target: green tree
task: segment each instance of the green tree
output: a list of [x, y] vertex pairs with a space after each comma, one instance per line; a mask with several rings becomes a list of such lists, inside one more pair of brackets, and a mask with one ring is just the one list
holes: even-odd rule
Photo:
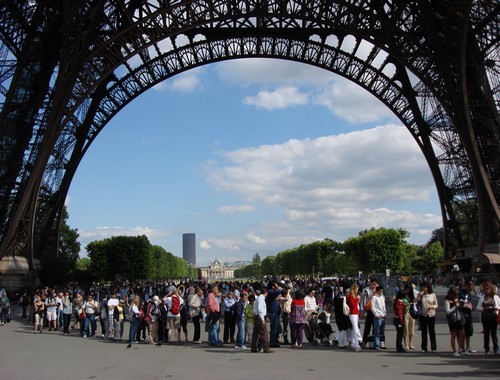
[[88, 271], [90, 270], [91, 262], [90, 258], [87, 257], [79, 259], [76, 263], [76, 269], [80, 271]]
[[67, 281], [76, 268], [76, 263], [79, 257], [80, 244], [77, 240], [79, 236], [77, 229], [72, 229], [67, 223], [69, 215], [65, 206], [62, 211], [62, 216], [58, 239], [58, 248], [47, 248], [40, 256], [40, 268], [38, 274], [42, 282], [48, 284], [60, 284]]
[[265, 275], [277, 275], [275, 266], [276, 258], [275, 256], [268, 256], [262, 260], [261, 269], [262, 274]]
[[109, 238], [104, 240], [91, 242], [86, 247], [87, 253], [90, 260], [90, 270], [98, 280], [102, 281], [107, 280], [111, 278], [109, 274], [108, 253], [108, 248], [110, 240]]
[[410, 274], [418, 272], [418, 265], [417, 263], [419, 259], [419, 251], [422, 249], [419, 245], [409, 244], [405, 243], [403, 248], [404, 252], [403, 261], [402, 273], [406, 274]]
[[441, 243], [435, 242], [430, 245], [425, 249], [425, 253], [424, 255], [426, 267], [425, 269], [425, 273], [435, 273], [438, 267], [438, 265], [444, 258], [444, 252]]
[[404, 263], [404, 243], [402, 230], [381, 228], [377, 229], [366, 230], [359, 233], [358, 237], [349, 239], [343, 244], [346, 251], [354, 260], [358, 266], [362, 270], [366, 273], [380, 273], [388, 269], [395, 273], [399, 273], [403, 267]]
[[252, 263], [256, 264], [260, 264], [261, 262], [261, 258], [259, 254], [260, 253], [255, 253], [253, 257]]

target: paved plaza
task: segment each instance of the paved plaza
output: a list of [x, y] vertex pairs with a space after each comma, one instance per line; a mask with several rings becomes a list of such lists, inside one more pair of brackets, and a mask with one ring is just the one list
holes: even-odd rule
[[[236, 350], [232, 344], [217, 348], [193, 344], [153, 346], [146, 344], [135, 344], [128, 350], [126, 342], [114, 342], [101, 339], [80, 338], [77, 333], [64, 337], [61, 332], [48, 332], [46, 328], [42, 334], [34, 334], [32, 326], [20, 320], [18, 307], [14, 311], [15, 319], [6, 327], [0, 327], [0, 380], [29, 379], [51, 380], [92, 379], [117, 379], [121, 380], [134, 379], [183, 379], [222, 380], [245, 379], [451, 379], [500, 379], [500, 356], [485, 356], [482, 351], [482, 329], [477, 312], [475, 316], [474, 334], [471, 345], [478, 353], [458, 358], [451, 356], [448, 328], [442, 317], [436, 327], [438, 349], [436, 353], [422, 353], [415, 351], [408, 353], [395, 353], [395, 329], [389, 323], [386, 330], [386, 344], [388, 349], [380, 352], [368, 349], [358, 353], [352, 351], [306, 343], [301, 351], [285, 346], [274, 349], [275, 353], [267, 354]], [[420, 331], [416, 331], [415, 347], [420, 348]], [[444, 307], [440, 307], [438, 313], [443, 314]], [[192, 337], [192, 323], [188, 335]], [[126, 335], [128, 338], [128, 324], [126, 324]], [[206, 333], [202, 333], [202, 338], [206, 339]]]

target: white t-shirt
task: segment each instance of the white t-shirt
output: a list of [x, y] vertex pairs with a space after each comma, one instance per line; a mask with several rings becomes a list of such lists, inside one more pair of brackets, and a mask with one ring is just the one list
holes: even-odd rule
[[114, 307], [118, 306], [119, 302], [120, 301], [116, 298], [110, 298], [107, 303], [108, 309], [111, 307], [114, 309]]

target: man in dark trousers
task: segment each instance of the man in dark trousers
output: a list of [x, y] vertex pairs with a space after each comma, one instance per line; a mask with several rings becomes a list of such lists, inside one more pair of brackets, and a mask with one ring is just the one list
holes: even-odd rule
[[272, 353], [269, 347], [269, 335], [266, 323], [267, 308], [266, 303], [266, 297], [268, 293], [267, 289], [264, 287], [262, 287], [258, 296], [255, 301], [253, 306], [254, 322], [254, 327], [252, 335], [251, 352], [258, 352], [257, 344], [259, 339], [262, 339], [263, 352], [268, 353]]
[[365, 287], [362, 293], [361, 302], [361, 310], [364, 310], [365, 316], [365, 323], [363, 335], [363, 348], [365, 348], [368, 342], [371, 331], [373, 327], [373, 320], [374, 316], [371, 310], [371, 302], [372, 298], [375, 293], [378, 283], [376, 279], [371, 279], [369, 286]]
[[274, 282], [270, 282], [268, 285], [268, 293], [266, 297], [266, 301], [267, 313], [270, 323], [270, 347], [280, 347], [280, 346], [277, 340], [278, 336], [279, 314], [279, 305], [277, 299], [281, 294], [282, 289]]

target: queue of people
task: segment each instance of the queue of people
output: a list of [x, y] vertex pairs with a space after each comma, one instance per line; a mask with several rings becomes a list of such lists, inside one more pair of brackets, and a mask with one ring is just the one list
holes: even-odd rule
[[[126, 335], [125, 322], [129, 322], [128, 347], [140, 341], [159, 346], [166, 344], [203, 344], [201, 322], [204, 321], [208, 345], [216, 347], [231, 344], [235, 349], [256, 352], [272, 353], [273, 349], [284, 345], [300, 349], [304, 347], [304, 342], [328, 342], [341, 349], [349, 348], [356, 352], [369, 348], [379, 351], [387, 349], [385, 338], [386, 320], [388, 312], [386, 290], [373, 278], [362, 288], [359, 281], [345, 279], [321, 283], [285, 280], [262, 283], [221, 282], [209, 285], [203, 282], [195, 282], [176, 285], [174, 283], [134, 287], [124, 286], [110, 289], [67, 287], [62, 290], [45, 288], [24, 295], [18, 300], [23, 310], [23, 317], [34, 324], [34, 334], [41, 334], [45, 329], [56, 332], [62, 330], [63, 335], [78, 334], [83, 338], [99, 338], [122, 341]], [[452, 354], [458, 357], [476, 352], [469, 346], [473, 331], [472, 310], [480, 311], [484, 337], [484, 350], [487, 355], [500, 355], [497, 335], [500, 300], [493, 282], [486, 281], [480, 285], [479, 301], [474, 309], [472, 296], [475, 286], [470, 282], [463, 281], [450, 287], [444, 302], [444, 312], [447, 316]], [[440, 305], [431, 283], [423, 282], [418, 290], [414, 283], [405, 284], [394, 290], [392, 323], [396, 330], [395, 352], [402, 353], [414, 350], [415, 326], [421, 333], [421, 353], [437, 351], [435, 324]], [[2, 296], [2, 326], [10, 314], [10, 302], [4, 290]], [[334, 334], [330, 324], [334, 319], [338, 330], [333, 340], [328, 337]], [[194, 325], [193, 337], [189, 339], [187, 325], [190, 321]], [[363, 320], [365, 329], [360, 329]]]

